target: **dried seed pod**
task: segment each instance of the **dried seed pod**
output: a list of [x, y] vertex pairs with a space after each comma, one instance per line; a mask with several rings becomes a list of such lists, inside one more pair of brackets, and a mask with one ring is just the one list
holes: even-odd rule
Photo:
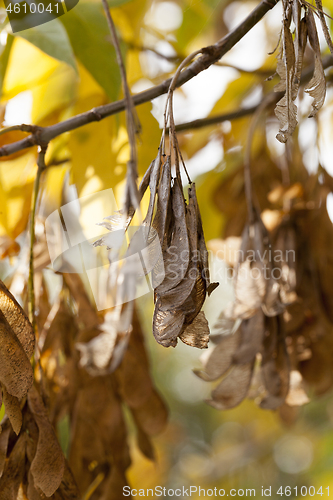
[[280, 286], [273, 273], [271, 244], [268, 233], [260, 218], [257, 214], [253, 223], [246, 225], [243, 232], [242, 241], [234, 283], [235, 295], [235, 301], [227, 308], [226, 315], [232, 318], [238, 318], [245, 319], [250, 318], [255, 315], [260, 308], [263, 310], [266, 316], [274, 316], [282, 312], [283, 306], [280, 300]]
[[[313, 98], [312, 109], [309, 117], [315, 116], [324, 103], [326, 92], [326, 81], [321, 56], [318, 35], [313, 13], [312, 6], [301, 3], [297, 0], [290, 2], [283, 0], [283, 26], [281, 34], [281, 45], [277, 65], [277, 72], [281, 79], [275, 87], [275, 91], [281, 91], [285, 93], [276, 106], [275, 113], [280, 123], [280, 130], [276, 137], [280, 142], [285, 143], [295, 130], [297, 123], [297, 108], [294, 102], [298, 94], [300, 83], [304, 52], [308, 39], [315, 58], [314, 74], [305, 90]], [[317, 13], [320, 19], [325, 38], [329, 49], [333, 54], [333, 45], [325, 19], [321, 0], [316, 0]], [[291, 20], [295, 25], [295, 36], [294, 41], [291, 29]]]
[[[171, 221], [168, 227], [169, 233], [165, 235], [163, 242], [165, 277], [161, 284], [155, 288], [155, 310], [153, 320], [153, 332], [157, 341], [165, 346], [176, 346], [178, 336], [186, 344], [204, 349], [208, 345], [209, 331], [208, 323], [201, 309], [207, 293], [207, 289], [215, 288], [217, 284], [210, 285], [208, 263], [208, 254], [205, 243], [200, 215], [196, 197], [195, 185], [191, 184], [188, 190], [188, 205], [186, 205], [178, 178], [175, 178], [170, 197], [170, 203], [172, 208]], [[159, 211], [154, 220], [156, 227], [161, 219]], [[166, 208], [163, 213], [167, 214]]]

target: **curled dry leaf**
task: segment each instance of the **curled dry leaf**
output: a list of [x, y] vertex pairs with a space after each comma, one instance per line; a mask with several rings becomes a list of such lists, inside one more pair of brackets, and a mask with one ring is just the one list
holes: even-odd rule
[[322, 1], [320, 0], [315, 0], [315, 2], [317, 9], [317, 13], [319, 17], [322, 27], [322, 28], [325, 38], [327, 45], [332, 55], [333, 55], [333, 46], [331, 37], [329, 29], [327, 25], [323, 9]]
[[54, 494], [60, 485], [64, 474], [65, 460], [54, 430], [49, 420], [47, 411], [36, 388], [33, 385], [28, 394], [28, 402], [29, 408], [37, 424], [39, 432], [36, 453], [32, 462], [30, 470], [33, 477], [35, 487], [39, 488], [48, 497]]
[[[314, 54], [315, 60], [314, 73], [312, 78], [305, 90], [313, 99], [312, 110], [309, 117], [314, 117], [324, 103], [326, 92], [326, 81], [321, 56], [317, 30], [312, 9], [313, 7], [297, 0], [290, 2], [283, 0], [283, 24], [280, 51], [277, 64], [277, 72], [281, 79], [275, 90], [284, 92], [282, 99], [276, 104], [275, 113], [280, 123], [280, 128], [277, 138], [280, 142], [285, 143], [294, 131], [297, 124], [297, 108], [294, 102], [299, 92], [304, 52], [308, 39]], [[325, 19], [321, 0], [316, 0], [317, 13], [320, 19], [327, 44], [333, 55], [333, 45]], [[295, 25], [295, 36], [293, 42], [293, 35], [291, 31], [291, 23], [292, 19]]]
[[281, 50], [277, 66], [277, 72], [281, 78], [280, 83], [275, 87], [275, 91], [284, 91], [285, 94], [277, 104], [275, 109], [275, 113], [279, 121], [280, 129], [277, 138], [280, 142], [285, 143], [295, 130], [297, 123], [297, 107], [293, 101], [294, 97], [293, 89], [295, 69], [295, 55], [292, 35], [289, 28], [290, 21], [286, 18], [283, 25]]
[[306, 14], [306, 19], [308, 30], [309, 41], [314, 53], [315, 59], [314, 75], [305, 89], [305, 91], [313, 98], [312, 109], [309, 117], [314, 117], [322, 106], [324, 102], [326, 94], [326, 81], [321, 56], [319, 41], [316, 27], [313, 13], [311, 9], [309, 8]]

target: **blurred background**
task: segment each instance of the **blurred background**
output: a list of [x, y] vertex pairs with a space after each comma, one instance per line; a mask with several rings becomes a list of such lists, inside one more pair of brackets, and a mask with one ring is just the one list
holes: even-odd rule
[[[333, 399], [329, 385], [322, 390], [306, 387], [312, 402], [302, 407], [285, 407], [279, 411], [262, 410], [250, 398], [234, 409], [221, 412], [206, 405], [213, 385], [199, 379], [191, 370], [201, 368], [200, 351], [179, 343], [176, 349], [166, 349], [156, 343], [151, 332], [153, 297], [151, 293], [138, 299], [137, 306], [148, 350], [154, 380], [169, 408], [170, 418], [167, 429], [155, 439], [157, 462], [151, 462], [141, 454], [135, 443], [134, 432], [130, 433], [132, 461], [127, 478], [133, 488], [200, 486], [204, 488], [255, 488], [258, 497], [260, 489], [271, 487], [275, 498], [280, 487], [291, 486], [291, 495], [310, 497], [309, 487], [314, 485], [316, 494], [327, 496], [327, 487], [333, 488]], [[196, 182], [206, 241], [240, 236], [246, 217], [242, 168], [251, 115], [193, 129], [190, 121], [257, 106], [279, 79], [266, 79], [276, 73], [276, 53], [272, 54], [278, 42], [282, 19], [282, 9], [279, 3], [218, 63], [194, 78], [175, 93], [174, 108], [176, 124], [187, 124], [177, 137], [191, 178]], [[1, 100], [0, 115], [2, 127], [25, 123], [48, 126], [97, 106], [121, 98], [120, 77], [114, 58], [109, 57], [110, 40], [98, 0], [80, 0], [79, 5], [66, 15], [39, 28], [12, 34], [3, 6], [0, 12], [1, 29], [0, 68]], [[137, 93], [158, 84], [173, 74], [181, 60], [192, 51], [215, 42], [237, 26], [258, 4], [252, 1], [208, 0], [159, 1], [155, 0], [111, 0], [109, 4], [119, 35], [132, 92]], [[52, 141], [47, 153], [48, 171], [43, 180], [38, 212], [40, 223], [62, 204], [65, 190], [70, 188], [74, 196], [83, 197], [111, 188], [121, 206], [128, 149], [124, 113], [62, 135]], [[311, 98], [301, 91], [298, 101], [299, 123], [290, 150], [275, 139], [279, 124], [271, 110], [259, 126], [252, 143], [254, 185], [262, 208], [277, 216], [284, 194], [269, 197], [279, 183], [287, 160], [291, 166], [291, 180], [302, 185], [293, 197], [301, 201], [306, 190], [299, 179], [319, 179], [323, 171], [333, 176], [332, 72], [327, 69], [328, 88], [324, 107], [315, 119], [307, 120], [311, 104]], [[1, 247], [0, 278], [11, 284], [12, 292], [23, 298], [26, 280], [27, 230], [33, 182], [36, 171], [36, 150], [32, 148], [0, 160], [0, 239]], [[156, 154], [160, 139], [166, 97], [162, 96], [136, 108], [143, 129], [138, 141], [139, 173], [141, 177]], [[231, 283], [222, 283], [206, 302], [205, 311], [211, 327], [232, 296]], [[83, 232], [88, 223], [102, 221], [110, 209], [93, 196], [80, 215]], [[47, 278], [52, 304], [61, 278], [52, 276], [45, 247], [40, 246], [38, 266]], [[329, 216], [333, 218], [333, 196], [329, 188], [321, 201]], [[18, 140], [26, 135], [16, 130], [0, 137], [0, 145]], [[212, 250], [213, 277], [226, 264], [216, 258]], [[333, 1], [325, 0], [324, 9], [333, 16]], [[323, 369], [331, 379], [333, 366], [328, 360]], [[322, 31], [318, 28], [323, 55], [327, 52]], [[305, 53], [306, 63], [311, 64], [311, 54]], [[133, 432], [133, 423], [128, 415], [128, 425]], [[42, 239], [43, 228], [35, 234]]]

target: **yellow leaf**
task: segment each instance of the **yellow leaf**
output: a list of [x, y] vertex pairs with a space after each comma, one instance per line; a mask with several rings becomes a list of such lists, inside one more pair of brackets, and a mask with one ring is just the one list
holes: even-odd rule
[[31, 195], [33, 187], [33, 183], [36, 170], [34, 153], [30, 152], [23, 156], [9, 161], [2, 162], [0, 165], [0, 193], [2, 201], [0, 212], [0, 236], [6, 235], [14, 239], [25, 229], [29, 217], [31, 201]]
[[[62, 109], [66, 106], [72, 103], [76, 96], [77, 86], [77, 76], [74, 70], [65, 63], [60, 63], [48, 78], [43, 80], [40, 84], [32, 89], [33, 102], [32, 111], [32, 123], [37, 124], [53, 113]], [[59, 122], [59, 117], [54, 115], [52, 122]]]
[[61, 63], [46, 54], [22, 38], [15, 38], [10, 54], [3, 86], [3, 99], [7, 100], [26, 90], [30, 90], [37, 85], [44, 79], [50, 76]]

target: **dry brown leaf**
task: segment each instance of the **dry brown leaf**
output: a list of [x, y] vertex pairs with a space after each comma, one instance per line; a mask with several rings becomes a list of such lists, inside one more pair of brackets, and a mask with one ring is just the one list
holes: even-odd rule
[[274, 320], [273, 317], [270, 323], [270, 328], [264, 342], [264, 347], [262, 363], [262, 377], [267, 393], [260, 403], [260, 407], [267, 409], [275, 409], [282, 405], [284, 402], [289, 390], [289, 376], [290, 368], [288, 355], [286, 349], [285, 340], [281, 331], [281, 318]]
[[7, 321], [18, 338], [29, 360], [34, 351], [35, 339], [33, 330], [28, 318], [22, 308], [11, 293], [9, 291], [0, 279], [0, 308]]
[[100, 322], [97, 313], [96, 309], [93, 307], [85, 289], [82, 281], [79, 275], [75, 273], [64, 273], [63, 276], [64, 280], [70, 291], [77, 305], [78, 310], [77, 312], [77, 316], [82, 327], [88, 329], [96, 327]]
[[153, 318], [153, 334], [157, 342], [161, 344], [166, 347], [170, 346], [175, 347], [177, 343], [177, 338], [181, 331], [185, 320], [185, 313], [180, 310], [163, 310], [163, 299], [159, 298], [155, 304], [155, 308]]
[[30, 362], [18, 338], [10, 326], [0, 308], [0, 354], [1, 358], [0, 369], [0, 380], [6, 387], [8, 392], [12, 395], [21, 398], [26, 395], [33, 382], [33, 374]]
[[326, 42], [331, 53], [333, 56], [333, 46], [331, 37], [329, 29], [326, 23], [326, 21], [321, 0], [315, 0], [316, 5], [317, 7], [317, 11], [322, 27]]
[[275, 87], [274, 91], [285, 91], [285, 94], [275, 107], [275, 113], [279, 121], [280, 129], [276, 137], [280, 142], [285, 143], [292, 134], [296, 127], [297, 123], [297, 108], [293, 100], [293, 90], [295, 66], [295, 57], [293, 39], [289, 27], [288, 21], [285, 18], [282, 33], [282, 39], [281, 50], [277, 66], [277, 72], [281, 78], [280, 83]]
[[309, 117], [314, 117], [322, 106], [324, 102], [326, 94], [326, 81], [321, 56], [319, 41], [316, 27], [313, 13], [311, 9], [308, 9], [306, 15], [306, 19], [308, 30], [309, 41], [315, 56], [315, 67], [313, 76], [305, 89], [305, 91], [313, 98], [312, 109]]
[[146, 401], [152, 390], [152, 382], [146, 365], [142, 363], [135, 350], [132, 346], [130, 340], [129, 347], [125, 354], [122, 362], [116, 374], [119, 382], [119, 392], [122, 399], [130, 408], [136, 408]]
[[294, 41], [295, 51], [295, 72], [292, 93], [292, 100], [296, 99], [301, 79], [301, 75], [303, 62], [304, 51], [306, 46], [307, 40], [307, 26], [305, 17], [301, 18], [301, 3], [297, 0], [293, 0], [292, 7], [294, 23], [295, 23], [295, 37]]
[[207, 401], [207, 403], [217, 409], [222, 410], [234, 408], [236, 406], [241, 403], [246, 396], [249, 389], [252, 377], [254, 364], [252, 363], [241, 365], [235, 365], [233, 368], [214, 390], [212, 393], [212, 399]]
[[149, 436], [153, 436], [162, 432], [165, 428], [167, 424], [168, 416], [168, 412], [165, 405], [163, 401], [159, 395], [156, 391], [152, 391], [149, 397], [141, 406], [137, 408], [132, 410], [134, 418], [138, 422], [138, 426]]
[[46, 496], [51, 496], [59, 487], [63, 477], [64, 472], [65, 460], [54, 430], [49, 420], [47, 411], [36, 388], [33, 385], [28, 394], [28, 402], [29, 408], [37, 424], [39, 432], [36, 454], [31, 464], [31, 471], [34, 481], [35, 487], [40, 488]]
[[152, 461], [155, 461], [156, 457], [155, 455], [155, 451], [150, 438], [149, 437], [140, 427], [137, 427], [137, 439], [138, 447], [145, 457]]
[[188, 233], [189, 247], [189, 256], [190, 254], [189, 264], [183, 280], [177, 285], [169, 290], [163, 292], [163, 300], [161, 305], [161, 309], [164, 310], [180, 308], [192, 292], [196, 282], [198, 269], [197, 268], [197, 255], [198, 249], [197, 245], [198, 241], [198, 232], [196, 208], [193, 201], [193, 198], [190, 197], [188, 206], [186, 208], [186, 225]]
[[161, 168], [161, 153], [159, 149], [158, 154], [153, 163], [150, 175], [149, 184], [150, 193], [150, 197], [147, 214], [143, 222], [144, 225], [151, 226], [155, 205], [157, 189], [159, 184]]
[[161, 284], [156, 287], [155, 292], [160, 295], [177, 286], [184, 279], [189, 263], [190, 251], [188, 234], [186, 225], [185, 204], [182, 188], [177, 178], [175, 178], [171, 193], [171, 197], [173, 220], [170, 229], [172, 233], [170, 244], [164, 253], [164, 261], [165, 277]]
[[208, 253], [205, 240], [200, 211], [197, 199], [196, 192], [195, 184], [193, 182], [189, 190], [189, 202], [193, 201], [195, 209], [197, 220], [197, 232], [198, 242], [197, 246], [200, 257], [200, 266], [203, 271], [203, 276], [208, 294], [208, 295], [219, 285], [215, 283], [213, 284], [210, 283], [210, 277], [208, 259]]
[[26, 440], [27, 438], [25, 432], [18, 437], [18, 438], [10, 454], [3, 473], [0, 483], [0, 498], [4, 500], [17, 500], [18, 492], [19, 488], [24, 476], [25, 470], [25, 458]]
[[179, 336], [180, 340], [184, 343], [191, 346], [203, 349], [208, 347], [209, 335], [210, 332], [208, 322], [203, 311], [200, 311], [191, 323], [183, 330]]
[[7, 424], [5, 428], [2, 429], [0, 436], [0, 478], [2, 477], [6, 461], [8, 442], [10, 433], [11, 429], [10, 430], [10, 425]]
[[[80, 488], [81, 492], [85, 492], [101, 471], [107, 471], [112, 464], [117, 464], [124, 472], [130, 464], [129, 448], [126, 441], [127, 435], [120, 398], [116, 392], [114, 375], [91, 377], [85, 374], [85, 382], [78, 392], [73, 413], [72, 428], [73, 429], [69, 460], [70, 467]], [[87, 469], [87, 464], [95, 463], [98, 467], [91, 469]]]
[[212, 381], [216, 380], [227, 372], [231, 367], [234, 355], [239, 345], [240, 339], [241, 337], [239, 328], [235, 333], [221, 336], [218, 344], [214, 348], [204, 363], [204, 371], [195, 370], [194, 373], [204, 380], [207, 381]]
[[22, 414], [19, 399], [14, 396], [8, 393], [5, 387], [3, 385], [3, 402], [5, 406], [5, 410], [8, 417], [15, 433], [18, 435], [20, 431], [22, 424]]
[[152, 226], [154, 227], [158, 234], [159, 240], [162, 248], [165, 248], [167, 234], [169, 226], [171, 213], [170, 209], [170, 205], [171, 177], [171, 158], [168, 156], [163, 166], [161, 178], [158, 188], [158, 195], [156, 203], [156, 212]]
[[264, 314], [260, 309], [253, 317], [243, 320], [240, 327], [241, 335], [241, 342], [236, 352], [233, 357], [233, 362], [236, 364], [244, 364], [252, 362], [255, 358], [257, 353], [261, 350], [264, 334]]

